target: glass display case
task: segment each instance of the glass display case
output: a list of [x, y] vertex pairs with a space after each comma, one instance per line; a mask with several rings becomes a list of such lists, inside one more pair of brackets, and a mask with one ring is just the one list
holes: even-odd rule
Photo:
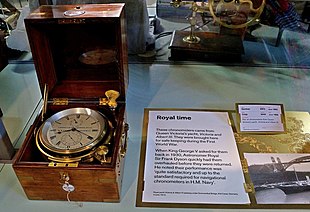
[[[235, 110], [235, 103], [276, 103], [283, 104], [285, 111], [310, 112], [310, 59], [309, 0], [273, 1], [269, 0], [263, 1], [242, 0], [238, 1], [211, 0], [211, 1], [129, 0], [102, 1], [98, 0], [80, 1], [27, 1], [1, 0], [1, 30], [3, 41], [1, 47], [1, 58], [6, 58], [0, 73], [0, 107], [3, 113], [1, 120], [16, 151], [21, 147], [29, 129], [41, 111], [43, 102], [37, 75], [23, 22], [25, 17], [41, 4], [73, 4], [119, 2], [125, 2], [127, 14], [128, 56], [129, 81], [126, 97], [127, 121], [130, 127], [128, 134], [129, 138], [124, 171], [124, 176], [120, 203], [115, 204], [66, 201], [32, 201], [27, 199], [12, 168], [12, 160], [0, 160], [0, 206], [6, 211], [23, 211], [43, 210], [48, 211], [63, 210], [67, 211], [86, 210], [135, 211], [139, 209], [144, 211], [180, 211], [180, 208], [136, 208], [136, 199], [143, 116], [144, 108], [164, 108], [226, 110]], [[241, 4], [254, 5], [253, 11], [259, 13], [259, 16], [251, 15], [252, 19], [249, 23], [244, 20], [235, 24], [232, 19], [243, 13], [234, 8], [221, 8], [221, 4], [236, 2], [239, 10]], [[202, 209], [187, 208], [186, 211], [198, 211]], [[221, 12], [226, 14], [229, 18], [220, 17]], [[255, 10], [262, 5], [262, 11]], [[276, 1], [284, 4], [273, 5]], [[208, 7], [212, 2], [215, 8]], [[251, 212], [251, 208], [242, 210]], [[14, 21], [8, 17], [15, 17]], [[222, 209], [209, 209], [213, 211]]]

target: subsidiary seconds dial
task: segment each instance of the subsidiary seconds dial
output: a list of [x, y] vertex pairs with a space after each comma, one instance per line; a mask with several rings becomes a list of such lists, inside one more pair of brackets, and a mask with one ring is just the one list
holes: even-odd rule
[[64, 110], [55, 114], [49, 118], [44, 122], [39, 130], [39, 136], [38, 136], [40, 144], [49, 151], [61, 154], [68, 155], [66, 154], [80, 153], [90, 149], [97, 145], [104, 138], [105, 138], [109, 130], [109, 123], [107, 118], [102, 114], [94, 110], [87, 108], [73, 108]]

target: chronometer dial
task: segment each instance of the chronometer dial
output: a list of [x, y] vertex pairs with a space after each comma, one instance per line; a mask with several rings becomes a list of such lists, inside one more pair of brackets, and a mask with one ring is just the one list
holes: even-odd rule
[[63, 134], [61, 133], [62, 135], [60, 139], [56, 139], [56, 145], [60, 148], [64, 148], [68, 149], [75, 148], [80, 144], [82, 145], [81, 138], [82, 140], [82, 136], [78, 133], [74, 132], [66, 132]]
[[66, 154], [78, 153], [91, 148], [103, 139], [107, 133], [109, 125], [107, 118], [98, 112], [87, 108], [71, 108], [73, 109], [68, 109], [55, 114], [45, 121], [42, 126], [40, 130], [40, 134], [39, 138], [43, 146], [49, 150], [57, 153]]

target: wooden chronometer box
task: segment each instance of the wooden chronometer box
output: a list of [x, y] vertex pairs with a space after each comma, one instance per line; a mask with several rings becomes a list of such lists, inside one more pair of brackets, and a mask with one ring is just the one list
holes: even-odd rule
[[[119, 202], [122, 182], [124, 161], [127, 142], [127, 127], [125, 115], [126, 99], [125, 97], [128, 79], [127, 42], [123, 2], [113, 4], [61, 5], [45, 5], [32, 12], [25, 20], [25, 24], [40, 87], [45, 100], [44, 115], [39, 114], [29, 131], [13, 163], [13, 168], [28, 198], [34, 200], [60, 200], [108, 202]], [[53, 162], [40, 152], [36, 145], [36, 132], [44, 120], [62, 110], [76, 107], [86, 107], [103, 113], [113, 124], [113, 133], [110, 141], [109, 152], [106, 157], [106, 162], [102, 163], [95, 161], [84, 161], [69, 163]], [[109, 90], [119, 91], [116, 108], [109, 107], [105, 93]]]

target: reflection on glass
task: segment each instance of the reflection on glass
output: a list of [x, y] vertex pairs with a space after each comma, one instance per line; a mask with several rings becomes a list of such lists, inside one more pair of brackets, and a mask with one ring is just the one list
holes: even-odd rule
[[[134, 5], [130, 0], [126, 0], [128, 5], [127, 10], [131, 12], [127, 16], [127, 32], [129, 52], [129, 62], [142, 61], [165, 61], [169, 62], [170, 50], [168, 47], [171, 40], [171, 34], [175, 30], [189, 31], [191, 27], [196, 32], [217, 33], [239, 35], [243, 40], [245, 52], [241, 57], [241, 63], [245, 65], [264, 65], [269, 66], [308, 67], [310, 64], [310, 60], [307, 56], [310, 50], [309, 33], [309, 4], [305, 1], [292, 2], [287, 0], [211, 0], [187, 1], [177, 0], [137, 1]], [[9, 50], [9, 61], [22, 60], [31, 60], [31, 56], [29, 48], [25, 29], [23, 27], [23, 20], [28, 14], [39, 6], [38, 0], [20, 1], [5, 0], [9, 4], [1, 5], [5, 16], [2, 20], [6, 20], [0, 25], [4, 28], [7, 23], [10, 28], [10, 34], [7, 39]], [[94, 62], [93, 57], [108, 58], [105, 51], [98, 54], [97, 49], [95, 53], [89, 51], [86, 58], [79, 58], [87, 63], [88, 59]], [[191, 17], [195, 17], [195, 24], [193, 28], [189, 23]], [[92, 3], [107, 3], [107, 0], [93, 0]], [[143, 14], [144, 20], [140, 20], [136, 18], [136, 14]], [[65, 4], [75, 4], [77, 0], [68, 0]], [[202, 62], [214, 63], [215, 61], [206, 60]], [[57, 4], [62, 4], [64, 1], [57, 1]], [[9, 23], [7, 17], [11, 17]]]

